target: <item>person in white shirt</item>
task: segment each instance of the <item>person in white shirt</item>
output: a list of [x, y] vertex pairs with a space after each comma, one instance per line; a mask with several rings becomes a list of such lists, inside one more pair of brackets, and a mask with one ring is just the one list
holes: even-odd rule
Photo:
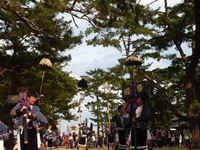
[[143, 93], [139, 93], [135, 103], [136, 108], [135, 110], [135, 114], [132, 119], [133, 124], [132, 122], [131, 137], [131, 145], [130, 149], [133, 150], [137, 149], [138, 150], [143, 150], [147, 149], [147, 132], [148, 122], [150, 118], [150, 114], [149, 107], [146, 105], [145, 100], [147, 99], [147, 95]]

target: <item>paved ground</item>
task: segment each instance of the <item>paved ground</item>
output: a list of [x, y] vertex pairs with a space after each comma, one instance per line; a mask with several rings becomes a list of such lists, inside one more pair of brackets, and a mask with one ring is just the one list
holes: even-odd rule
[[[173, 147], [171, 148], [164, 147], [162, 148], [153, 148], [153, 150], [190, 150], [186, 148], [177, 148]], [[93, 148], [87, 150], [107, 150], [107, 147], [103, 147], [105, 148], [97, 148], [95, 149]], [[63, 147], [59, 148], [54, 149], [56, 150], [68, 150]], [[70, 150], [78, 150], [76, 149], [67, 149]], [[110, 150], [112, 150], [111, 148]], [[81, 148], [81, 150], [82, 150], [82, 149]]]

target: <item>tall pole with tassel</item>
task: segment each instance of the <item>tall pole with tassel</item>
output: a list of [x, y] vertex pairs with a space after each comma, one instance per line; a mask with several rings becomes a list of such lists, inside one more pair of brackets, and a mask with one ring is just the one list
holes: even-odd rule
[[41, 81], [40, 88], [39, 92], [41, 96], [43, 93], [43, 86], [45, 74], [45, 71], [51, 69], [52, 68], [52, 64], [50, 60], [47, 58], [42, 58], [40, 62], [39, 63], [40, 66], [42, 70], [42, 76]]

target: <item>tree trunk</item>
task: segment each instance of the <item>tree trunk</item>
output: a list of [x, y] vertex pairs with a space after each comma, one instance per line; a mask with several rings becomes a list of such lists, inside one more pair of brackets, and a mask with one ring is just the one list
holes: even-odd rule
[[[191, 127], [192, 133], [192, 148], [199, 149], [200, 149], [200, 123], [198, 114], [194, 109], [192, 106], [192, 102], [193, 104], [194, 102], [195, 97], [192, 95], [190, 94], [194, 94], [193, 91], [195, 89], [194, 82], [193, 83], [190, 88], [188, 90], [186, 86], [186, 99], [187, 99], [189, 103], [188, 114], [188, 119]], [[196, 29], [195, 42], [195, 46], [193, 54], [193, 56], [190, 66], [191, 64], [190, 69], [187, 73], [189, 74], [187, 77], [188, 80], [187, 81], [191, 80], [195, 80], [194, 79], [196, 72], [197, 64], [199, 63], [200, 53], [200, 37], [199, 39], [200, 33], [200, 2], [199, 0], [195, 0], [195, 17]], [[200, 88], [198, 87], [197, 87], [195, 88]], [[186, 82], [188, 83], [190, 82]], [[197, 91], [196, 89], [195, 91]]]
[[189, 121], [192, 137], [192, 138], [191, 144], [192, 148], [196, 149], [200, 149], [200, 126], [199, 122], [198, 111], [195, 110], [193, 106], [194, 106], [195, 99], [195, 95], [194, 88], [195, 90], [194, 82], [191, 80], [194, 80], [195, 73], [191, 74], [190, 70], [187, 70], [186, 79], [185, 87], [186, 91], [186, 95], [185, 108], [187, 109], [187, 113], [188, 123]]
[[[100, 119], [99, 115], [101, 114], [97, 113], [97, 137], [99, 141], [100, 133], [100, 124], [99, 121], [100, 123]], [[98, 100], [97, 106], [97, 110], [99, 110], [99, 99], [97, 95], [97, 102]]]
[[99, 115], [97, 115], [97, 137], [98, 141], [100, 136], [99, 137], [100, 133], [99, 130], [100, 132], [99, 128], [100, 130], [99, 122]]
[[188, 111], [188, 117], [191, 130], [192, 136], [192, 145], [191, 145], [193, 149], [200, 149], [200, 135], [199, 120], [198, 115], [195, 113], [193, 107], [192, 109], [192, 105], [191, 105]]

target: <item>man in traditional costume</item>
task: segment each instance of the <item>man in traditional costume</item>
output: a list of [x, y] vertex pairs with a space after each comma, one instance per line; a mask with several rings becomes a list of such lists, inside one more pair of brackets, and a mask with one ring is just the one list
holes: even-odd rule
[[38, 146], [39, 148], [40, 146], [41, 142], [38, 135], [39, 131], [38, 132], [39, 128], [47, 123], [47, 119], [40, 111], [39, 107], [36, 104], [35, 106], [36, 98], [36, 94], [29, 92], [26, 93], [26, 98], [25, 100], [21, 100], [15, 107], [13, 107], [10, 113], [12, 118], [16, 119], [15, 120], [16, 125], [18, 128], [18, 150], [38, 150]]
[[131, 138], [131, 150], [147, 150], [147, 132], [148, 122], [150, 118], [150, 112], [148, 107], [145, 102], [146, 98], [147, 100], [147, 95], [144, 93], [139, 93], [135, 103], [136, 108], [132, 120]]
[[125, 127], [127, 118], [128, 117], [124, 110], [124, 106], [123, 105], [119, 105], [121, 106], [118, 106], [118, 113], [113, 117], [112, 122], [112, 127], [113, 131], [112, 132], [115, 136], [115, 145], [116, 149], [123, 150], [127, 149], [126, 148], [126, 140], [127, 140]]

